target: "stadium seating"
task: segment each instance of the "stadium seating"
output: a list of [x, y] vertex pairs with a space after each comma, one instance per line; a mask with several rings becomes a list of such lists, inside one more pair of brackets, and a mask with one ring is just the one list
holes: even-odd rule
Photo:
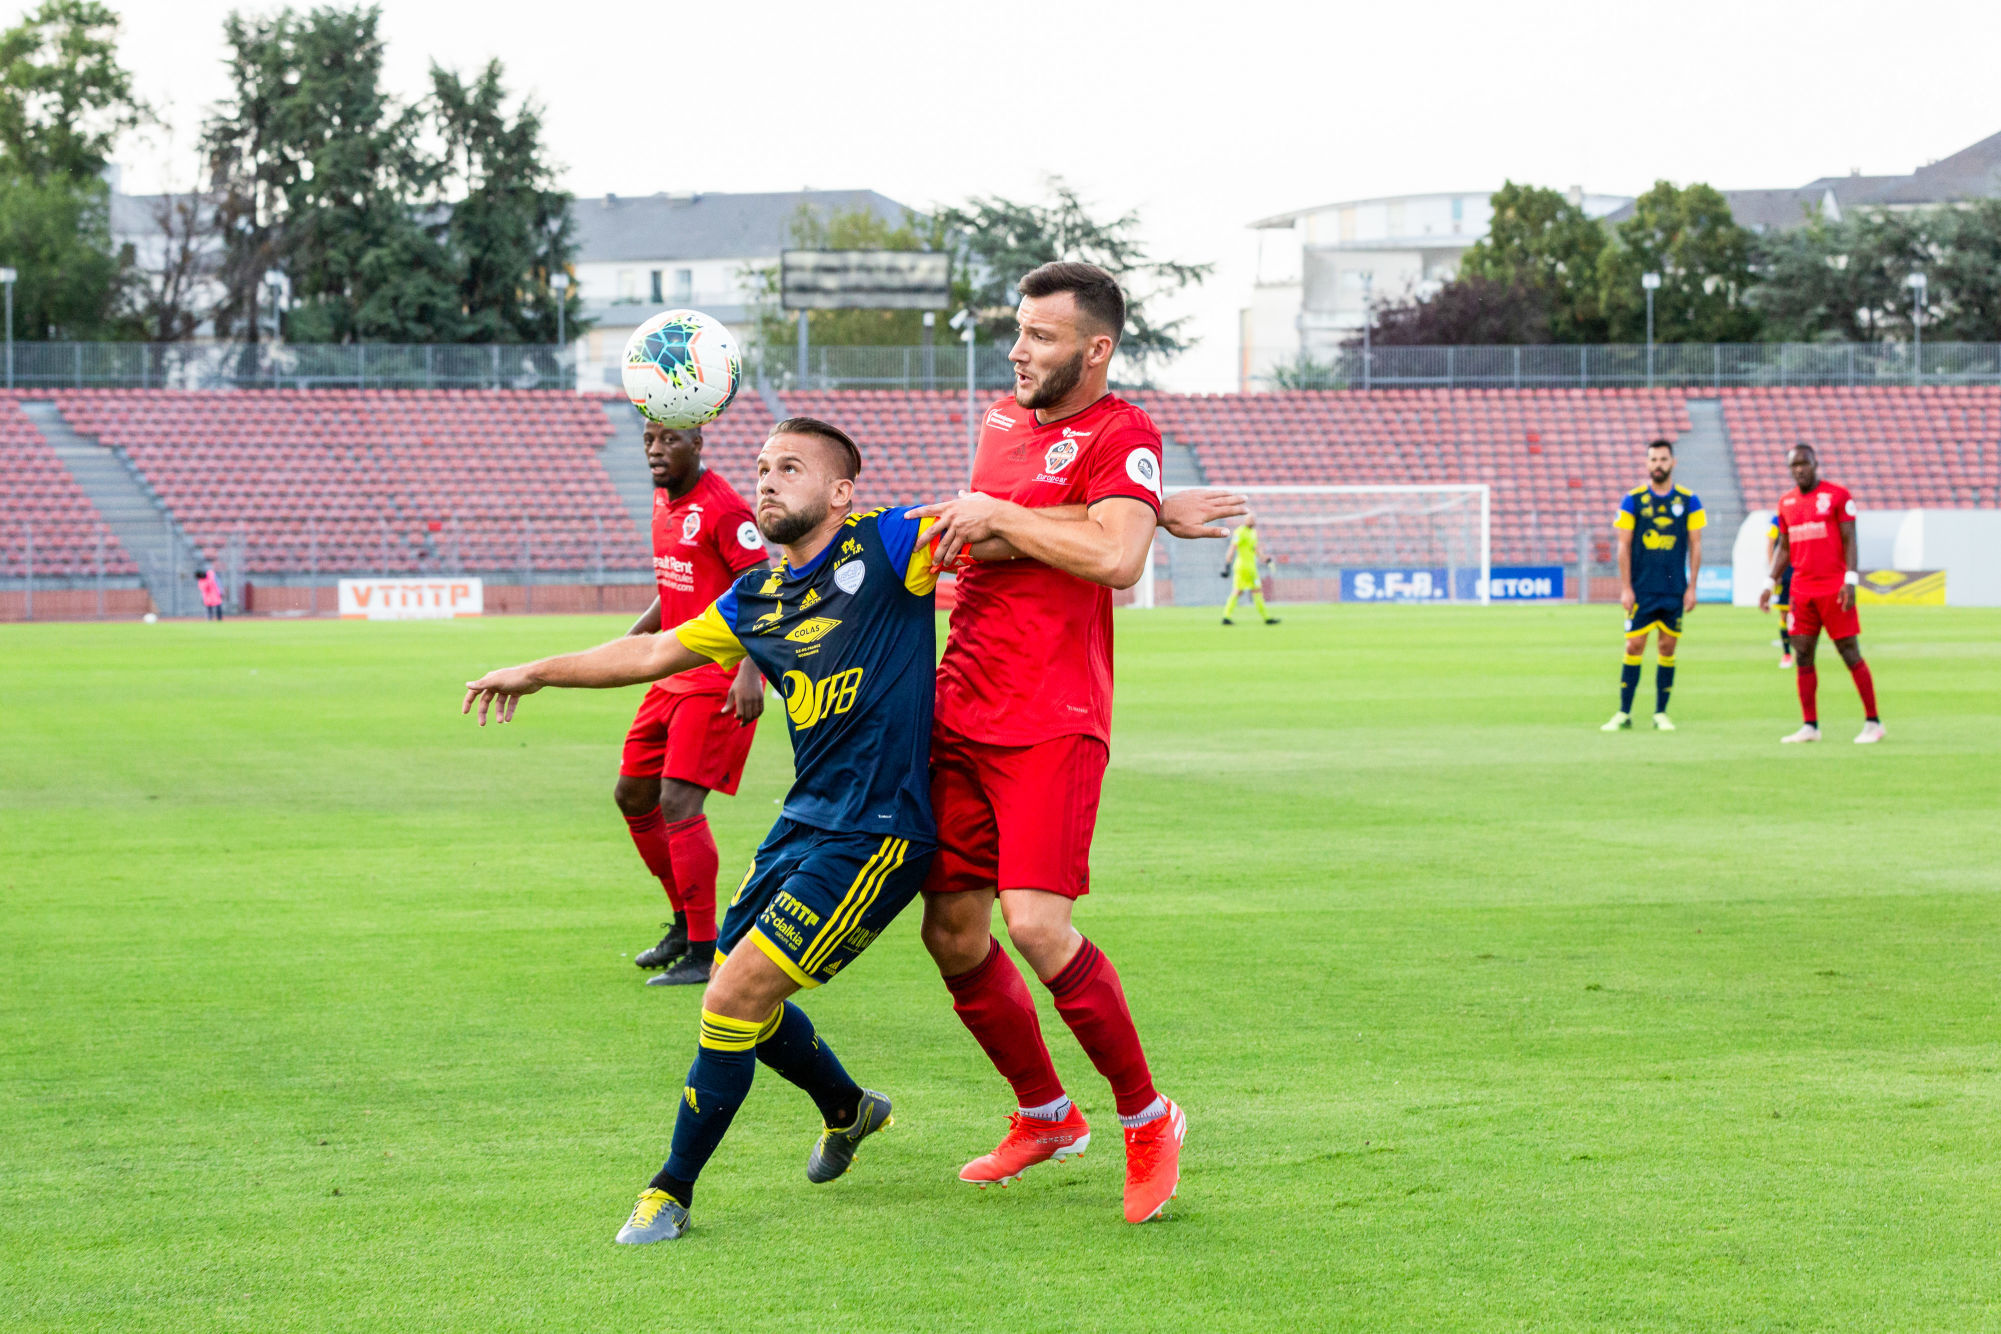
[[629, 568], [644, 546], [597, 455], [612, 430], [598, 400], [558, 392], [321, 390], [217, 393], [169, 391], [79, 390], [57, 394], [58, 406], [75, 430], [127, 451], [135, 466], [211, 561], [240, 539], [248, 572], [358, 571], [395, 574], [447, 570], [589, 570], [598, 563]]
[[21, 578], [30, 566], [37, 577], [77, 578], [97, 575], [102, 552], [102, 573], [113, 577], [137, 574], [137, 566], [123, 546], [104, 527], [97, 511], [14, 397], [0, 398], [0, 575]]
[[1486, 482], [1492, 485], [1492, 556], [1497, 563], [1574, 560], [1579, 530], [1604, 533], [1617, 497], [1635, 483], [1634, 443], [1658, 436], [1674, 438], [1690, 426], [1683, 396], [1667, 390], [1391, 390], [1367, 393], [1312, 391], [1251, 395], [1141, 395], [1166, 435], [1193, 450], [1211, 481], [1239, 485], [1381, 484]]
[[783, 401], [788, 413], [821, 417], [849, 431], [864, 449], [865, 464], [858, 491], [866, 504], [918, 503], [952, 496], [965, 485], [968, 472], [964, 391], [882, 390], [845, 391], [801, 391], [784, 394]]
[[1952, 386], [1948, 387], [1736, 389], [1722, 391], [1724, 413], [1747, 509], [1771, 509], [1792, 484], [1785, 456], [1801, 440], [1816, 446], [1824, 475], [1850, 489], [1865, 508], [1886, 509], [2001, 505], [2001, 386]]

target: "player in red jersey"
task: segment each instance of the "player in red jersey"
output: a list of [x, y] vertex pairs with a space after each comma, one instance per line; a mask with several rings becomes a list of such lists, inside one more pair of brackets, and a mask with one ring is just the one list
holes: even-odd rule
[[1133, 1223], [1156, 1217], [1176, 1190], [1186, 1122], [1182, 1110], [1156, 1090], [1115, 968], [1072, 924], [1073, 902], [1090, 888], [1088, 857], [1108, 755], [1112, 678], [1112, 590], [1138, 582], [1158, 523], [1180, 536], [1227, 536], [1214, 520], [1246, 512], [1243, 498], [1210, 491], [1180, 493], [1163, 509], [1160, 434], [1144, 411], [1108, 391], [1108, 365], [1124, 326], [1124, 299], [1111, 275], [1092, 265], [1056, 262], [1021, 278], [1014, 394], [988, 409], [981, 426], [969, 494], [912, 514], [938, 517], [938, 560], [948, 563], [963, 544], [1000, 537], [1024, 558], [964, 568], [939, 676], [932, 754], [932, 799], [941, 837], [925, 892], [922, 938], [943, 972], [956, 1011], [1013, 1088], [1019, 1108], [1001, 1145], [961, 1170], [963, 1181], [1005, 1184], [1034, 1164], [1083, 1152], [1091, 1132], [1057, 1077], [1026, 984], [990, 931], [997, 898], [1012, 942], [1054, 997], [1056, 1009], [1112, 1088], [1127, 1147], [1125, 1215]]
[[[709, 790], [735, 795], [764, 703], [763, 680], [748, 659], [733, 671], [712, 665], [659, 681], [647, 690], [627, 737], [614, 797], [642, 859], [666, 892], [675, 917], [662, 941], [634, 956], [641, 969], [662, 969], [647, 985], [706, 984], [714, 952], [718, 853], [703, 810]], [[655, 488], [651, 530], [658, 597], [627, 633], [652, 634], [700, 615], [744, 570], [765, 562], [765, 547], [747, 506], [726, 481], [703, 465], [701, 429], [676, 430], [648, 421], [643, 441]]]
[[1790, 611], [1787, 632], [1794, 658], [1804, 725], [1796, 732], [1781, 739], [1787, 743], [1818, 742], [1816, 649], [1820, 632], [1825, 629], [1851, 673], [1865, 712], [1865, 725], [1855, 740], [1859, 745], [1880, 742], [1885, 735], [1876, 704], [1871, 671], [1861, 655], [1855, 597], [1859, 580], [1855, 501], [1844, 488], [1818, 479], [1816, 451], [1802, 442], [1789, 453], [1789, 467], [1797, 486], [1780, 499], [1771, 570], [1772, 584], [1760, 594], [1759, 609], [1767, 609], [1786, 569], [1791, 568]]

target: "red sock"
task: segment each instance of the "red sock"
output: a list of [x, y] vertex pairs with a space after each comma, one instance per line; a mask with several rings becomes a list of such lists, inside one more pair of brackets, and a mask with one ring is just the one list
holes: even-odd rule
[[642, 816], [625, 816], [634, 843], [647, 869], [659, 879], [673, 909], [678, 912], [683, 909], [676, 880], [670, 841], [662, 813], [656, 805]]
[[1058, 1014], [1066, 1021], [1096, 1068], [1111, 1083], [1119, 1116], [1134, 1116], [1149, 1107], [1157, 1095], [1118, 975], [1110, 961], [1086, 938], [1069, 964], [1046, 984], [1054, 997]]
[[1033, 1001], [1018, 968], [991, 937], [989, 954], [981, 964], [965, 973], [943, 979], [952, 995], [954, 1010], [1013, 1089], [1019, 1106], [1032, 1108], [1043, 1106], [1065, 1096], [1041, 1031]]
[[1875, 720], [1878, 716], [1873, 687], [1873, 678], [1866, 661], [1858, 659], [1850, 668], [1852, 678], [1864, 708], [1866, 719]]
[[699, 815], [664, 827], [670, 845], [687, 921], [688, 938], [691, 944], [714, 941], [717, 935], [716, 914], [716, 883], [719, 861], [718, 851], [705, 816]]
[[1817, 670], [1810, 668], [1796, 670], [1796, 682], [1804, 722], [1810, 725], [1817, 725], [1816, 693], [1817, 689]]

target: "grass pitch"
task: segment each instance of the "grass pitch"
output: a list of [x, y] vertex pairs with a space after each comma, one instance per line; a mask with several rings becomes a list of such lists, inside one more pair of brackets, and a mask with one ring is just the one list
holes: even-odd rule
[[[1083, 926], [1119, 964], [1160, 1082], [1190, 1113], [1183, 1191], [1170, 1221], [1135, 1229], [1119, 1220], [1122, 1156], [1109, 1096], [1037, 989], [1060, 1069], [1100, 1131], [1085, 1159], [982, 1194], [953, 1178], [1002, 1131], [1008, 1094], [954, 1018], [907, 914], [853, 971], [806, 1002], [858, 1078], [895, 1095], [898, 1121], [831, 1187], [803, 1180], [816, 1120], [804, 1096], [765, 1073], [702, 1184], [688, 1240], [629, 1250], [610, 1238], [665, 1150], [698, 1009], [693, 991], [646, 989], [629, 961], [663, 915], [609, 798], [634, 691], [536, 696], [511, 728], [479, 732], [456, 714], [460, 683], [481, 669], [615, 634], [612, 619], [40, 626], [0, 628], [0, 1324], [17, 1329], [855, 1330], [2001, 1328], [1996, 1212], [2001, 1134], [2000, 613], [1871, 608], [1865, 628], [1891, 741], [1854, 748], [1860, 709], [1832, 653], [1821, 675], [1825, 744], [1780, 748], [1797, 708], [1756, 613], [1701, 608], [1681, 651], [1676, 734], [1601, 735], [1619, 668], [1615, 609], [1284, 608], [1283, 627], [1218, 627], [1212, 610], [1121, 614], [1118, 731]], [[777, 716], [769, 715], [741, 796], [710, 803], [729, 881], [771, 818], [789, 768]]]

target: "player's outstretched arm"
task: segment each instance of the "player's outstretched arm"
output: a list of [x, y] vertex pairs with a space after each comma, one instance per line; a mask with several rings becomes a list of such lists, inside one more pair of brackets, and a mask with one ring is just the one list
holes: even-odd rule
[[521, 697], [548, 687], [573, 688], [610, 688], [658, 680], [712, 661], [682, 644], [674, 633], [645, 636], [626, 636], [586, 651], [542, 659], [535, 662], [492, 672], [468, 683], [461, 714], [471, 713], [477, 704], [479, 725], [486, 725], [490, 706], [496, 722], [510, 722]]
[[1769, 576], [1767, 584], [1760, 592], [1758, 605], [1761, 612], [1768, 611], [1775, 591], [1790, 560], [1788, 539], [1785, 528], [1781, 526], [1771, 548], [1771, 555], [1768, 572]]
[[661, 628], [661, 604], [657, 594], [647, 609], [626, 633], [630, 635], [643, 635], [657, 633]]

